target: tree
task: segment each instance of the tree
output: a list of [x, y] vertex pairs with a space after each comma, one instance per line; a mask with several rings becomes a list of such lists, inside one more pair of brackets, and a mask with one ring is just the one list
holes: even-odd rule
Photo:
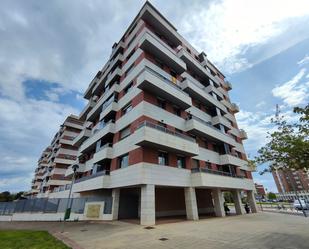
[[270, 191], [267, 195], [267, 197], [269, 200], [273, 200], [276, 199], [276, 194], [271, 192]]
[[295, 123], [288, 123], [284, 116], [277, 114], [275, 118], [271, 120], [272, 124], [277, 128], [274, 132], [268, 134], [269, 142], [264, 146], [258, 150], [258, 155], [254, 160], [257, 164], [270, 163], [269, 167], [263, 172], [268, 172], [275, 169], [284, 170], [294, 169], [295, 170], [309, 170], [309, 104], [303, 108], [297, 107], [293, 109], [294, 113], [299, 115], [299, 120]]

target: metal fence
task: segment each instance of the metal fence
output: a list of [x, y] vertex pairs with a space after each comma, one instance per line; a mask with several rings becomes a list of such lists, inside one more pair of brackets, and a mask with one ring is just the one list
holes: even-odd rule
[[[11, 215], [14, 213], [34, 213], [38, 212], [43, 213], [61, 213], [65, 212], [66, 207], [69, 200], [68, 198], [36, 198], [32, 199], [19, 200], [12, 202], [0, 202], [0, 215]], [[84, 213], [85, 204], [86, 202], [103, 201], [105, 202], [103, 214], [111, 214], [112, 206], [112, 196], [104, 196], [102, 197], [93, 197], [75, 198], [70, 200], [71, 212], [80, 214]]]

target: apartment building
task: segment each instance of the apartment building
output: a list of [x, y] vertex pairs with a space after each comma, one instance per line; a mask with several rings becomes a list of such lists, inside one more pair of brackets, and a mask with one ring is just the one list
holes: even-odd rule
[[299, 170], [300, 171], [292, 170], [288, 170], [284, 171], [280, 170], [274, 170], [272, 173], [274, 179], [279, 193], [283, 193], [299, 191], [309, 191], [309, 178], [307, 173], [303, 171]]
[[73, 141], [79, 134], [83, 128], [83, 122], [79, 120], [79, 117], [71, 115], [66, 118], [64, 122], [60, 127], [59, 131], [55, 134], [50, 145], [44, 150], [39, 160], [38, 161], [38, 165], [35, 171], [35, 177], [32, 182], [32, 188], [29, 194], [39, 197], [48, 197], [51, 192], [56, 192], [60, 190], [64, 190], [70, 185], [71, 181], [71, 176], [65, 176], [68, 167], [74, 163], [77, 157], [78, 151], [78, 147], [73, 145]]
[[257, 196], [262, 197], [260, 198], [265, 198], [266, 196], [266, 192], [264, 186], [265, 185], [255, 183], [255, 188]]
[[[188, 219], [197, 220], [200, 215], [208, 215], [225, 216], [223, 192], [228, 191], [233, 193], [237, 215], [242, 213], [241, 192], [245, 190], [253, 212], [257, 211], [254, 198], [254, 184], [242, 141], [247, 138], [246, 132], [238, 128], [234, 113], [239, 111], [238, 106], [230, 101], [229, 91], [233, 88], [216, 66], [211, 63], [204, 52], [198, 52], [179, 34], [174, 26], [147, 1], [119, 41], [113, 45], [109, 60], [95, 76], [86, 90], [84, 96], [89, 102], [79, 115], [79, 121], [83, 124], [83, 128], [70, 145], [79, 147], [76, 160], [66, 171], [65, 177], [71, 178], [73, 164], [78, 164], [75, 183], [73, 187], [74, 196], [107, 196], [112, 197], [111, 219], [139, 218], [142, 225], [153, 225], [158, 217], [181, 215], [186, 215]], [[52, 197], [67, 196], [68, 190], [54, 192]], [[56, 186], [65, 185], [68, 181], [61, 179], [61, 185], [58, 178]]]

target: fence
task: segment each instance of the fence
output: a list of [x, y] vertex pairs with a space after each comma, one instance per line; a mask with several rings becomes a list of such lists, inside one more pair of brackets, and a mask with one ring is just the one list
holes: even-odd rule
[[[34, 213], [38, 212], [43, 213], [64, 213], [68, 203], [69, 199], [67, 198], [36, 198], [34, 199], [30, 199], [20, 200], [12, 202], [0, 202], [0, 215], [11, 215], [14, 213]], [[103, 214], [111, 214], [112, 206], [112, 196], [103, 196], [101, 197], [93, 197], [75, 198], [70, 200], [71, 212], [79, 214], [84, 214], [85, 202], [103, 201], [105, 202]]]

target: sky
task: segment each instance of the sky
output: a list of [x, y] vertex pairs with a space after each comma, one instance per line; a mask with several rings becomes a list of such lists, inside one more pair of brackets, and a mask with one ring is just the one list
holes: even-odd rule
[[[143, 4], [142, 0], [100, 0], [32, 1], [2, 0], [0, 11], [0, 172], [0, 191], [8, 190], [13, 192], [30, 189], [30, 184], [37, 161], [43, 150], [48, 145], [67, 115], [78, 114], [86, 103], [82, 96], [84, 91], [96, 73], [109, 58], [113, 43], [118, 41]], [[266, 141], [266, 133], [271, 130], [270, 119], [274, 114], [276, 104], [280, 105], [280, 111], [290, 120], [296, 119], [292, 113], [293, 106], [304, 106], [309, 100], [309, 3], [305, 0], [284, 1], [270, 0], [191, 0], [155, 0], [150, 2], [178, 29], [179, 33], [199, 51], [205, 51], [208, 57], [224, 74], [233, 85], [233, 89], [230, 93], [231, 99], [241, 107], [237, 117], [239, 127], [246, 130], [249, 138], [244, 144], [247, 152], [251, 158], [255, 156], [257, 151]], [[271, 176], [254, 173], [254, 180], [265, 185], [268, 190], [278, 192]]]

